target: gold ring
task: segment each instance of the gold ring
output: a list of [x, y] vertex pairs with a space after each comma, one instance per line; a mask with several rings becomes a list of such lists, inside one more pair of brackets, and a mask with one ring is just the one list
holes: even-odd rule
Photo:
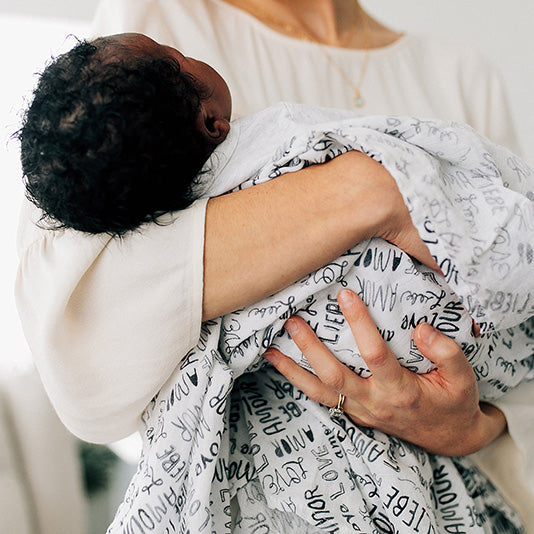
[[330, 417], [339, 417], [344, 414], [343, 409], [343, 404], [345, 399], [345, 395], [339, 394], [338, 402], [336, 407], [333, 407], [329, 408], [329, 413]]

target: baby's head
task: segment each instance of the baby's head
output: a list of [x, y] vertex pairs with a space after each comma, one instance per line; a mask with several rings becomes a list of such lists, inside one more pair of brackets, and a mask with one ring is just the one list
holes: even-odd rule
[[72, 228], [86, 232], [120, 235], [167, 212], [185, 208], [193, 201], [192, 188], [195, 177], [215, 147], [224, 140], [228, 132], [231, 109], [230, 93], [223, 79], [208, 65], [184, 56], [173, 48], [161, 45], [141, 34], [120, 34], [81, 43], [46, 67], [41, 76], [19, 132], [22, 165], [27, 197], [44, 212], [44, 219], [54, 228]]

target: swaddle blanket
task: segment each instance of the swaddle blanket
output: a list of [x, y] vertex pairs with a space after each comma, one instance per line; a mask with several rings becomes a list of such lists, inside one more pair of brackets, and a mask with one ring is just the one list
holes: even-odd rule
[[[418, 351], [412, 340], [413, 327], [423, 319], [455, 339], [462, 347], [477, 376], [482, 399], [495, 399], [522, 381], [533, 379], [534, 312], [534, 184], [532, 171], [509, 152], [488, 142], [466, 126], [435, 121], [381, 116], [359, 118], [349, 113], [281, 104], [233, 124], [231, 136], [212, 156], [198, 185], [198, 194], [215, 195], [236, 187], [247, 187], [355, 149], [366, 153], [384, 165], [395, 178], [412, 215], [412, 219], [445, 275], [440, 276], [381, 239], [371, 239], [349, 250], [338, 259], [258, 304], [203, 324], [200, 339], [146, 410], [143, 420], [143, 457], [108, 533], [291, 533], [508, 533], [523, 532], [519, 518], [468, 459], [437, 456], [375, 430], [357, 427], [347, 418], [330, 419], [327, 408], [307, 399], [260, 357], [273, 344], [304, 366], [308, 365], [283, 329], [283, 322], [294, 313], [306, 319], [335, 355], [363, 377], [369, 373], [335, 301], [337, 293], [346, 286], [363, 298], [382, 335], [402, 364], [415, 372], [428, 372], [433, 366]], [[483, 328], [477, 339], [472, 334], [472, 318]]]

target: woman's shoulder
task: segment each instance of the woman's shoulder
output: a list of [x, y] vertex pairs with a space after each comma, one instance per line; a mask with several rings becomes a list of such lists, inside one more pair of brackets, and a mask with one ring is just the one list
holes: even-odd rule
[[60, 255], [65, 251], [71, 251], [73, 258], [79, 257], [80, 249], [95, 249], [97, 253], [105, 247], [110, 238], [108, 235], [101, 234], [92, 236], [86, 235], [85, 239], [81, 239], [82, 233], [74, 230], [62, 228], [54, 229], [54, 223], [45, 221], [41, 210], [28, 200], [24, 199], [20, 211], [17, 235], [17, 249], [20, 258], [24, 258], [29, 251], [36, 248], [46, 250], [48, 255], [54, 250]]

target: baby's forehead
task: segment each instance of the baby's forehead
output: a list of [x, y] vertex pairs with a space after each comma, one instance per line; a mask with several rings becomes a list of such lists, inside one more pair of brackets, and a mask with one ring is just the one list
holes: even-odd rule
[[99, 48], [103, 58], [107, 59], [133, 57], [136, 57], [149, 54], [150, 55], [161, 53], [163, 47], [159, 44], [144, 34], [134, 33], [122, 33], [94, 39], [93, 43]]
[[122, 42], [128, 46], [136, 47], [144, 49], [147, 48], [157, 48], [161, 46], [155, 41], [149, 37], [143, 34], [139, 33], [123, 33], [121, 34], [117, 34], [114, 36], [118, 42]]

